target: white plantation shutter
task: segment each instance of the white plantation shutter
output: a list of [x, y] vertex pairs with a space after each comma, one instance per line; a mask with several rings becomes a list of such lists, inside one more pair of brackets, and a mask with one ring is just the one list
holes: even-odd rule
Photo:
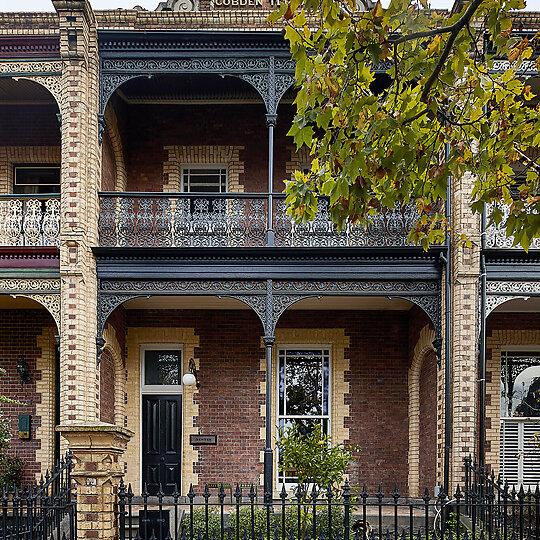
[[523, 421], [523, 428], [523, 484], [532, 486], [536, 486], [537, 482], [540, 482], [540, 451], [539, 442], [535, 441], [535, 436], [540, 442], [540, 438], [538, 435], [540, 432], [540, 423], [537, 421]]
[[511, 485], [516, 485], [519, 480], [519, 422], [508, 420], [503, 420], [501, 423], [500, 448], [501, 475], [504, 481]]
[[535, 441], [535, 435], [540, 442], [540, 419], [515, 418], [501, 420], [500, 454], [501, 458], [501, 473], [503, 481], [507, 481], [510, 486], [524, 485], [525, 489], [529, 486], [534, 487], [540, 480], [540, 450], [539, 443]]

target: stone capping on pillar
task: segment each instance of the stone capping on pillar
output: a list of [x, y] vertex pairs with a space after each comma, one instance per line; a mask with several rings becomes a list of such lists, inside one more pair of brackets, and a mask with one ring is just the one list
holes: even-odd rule
[[126, 444], [134, 434], [130, 429], [110, 424], [93, 424], [87, 425], [67, 424], [57, 426], [56, 430], [62, 434], [69, 442], [69, 448], [76, 455], [77, 451], [93, 451], [98, 452], [103, 451], [121, 454], [124, 452]]

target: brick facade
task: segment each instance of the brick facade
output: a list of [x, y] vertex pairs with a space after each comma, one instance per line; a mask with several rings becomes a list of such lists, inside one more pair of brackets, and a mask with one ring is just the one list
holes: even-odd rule
[[[261, 343], [262, 328], [258, 319], [253, 313], [245, 311], [173, 310], [127, 310], [128, 343], [128, 399], [133, 406], [137, 400], [141, 344], [160, 341], [181, 343], [185, 331], [193, 332], [199, 344], [194, 350], [200, 375], [201, 389], [192, 396], [190, 389], [184, 391], [184, 408], [192, 398], [199, 408], [195, 419], [184, 418], [184, 428], [191, 433], [197, 432], [218, 434], [219, 446], [199, 446], [193, 470], [199, 484], [206, 482], [260, 482], [262, 467], [260, 452], [263, 446], [264, 410], [264, 350]], [[397, 479], [400, 491], [407, 494], [408, 484], [407, 442], [408, 438], [408, 400], [407, 375], [409, 367], [408, 331], [409, 319], [407, 312], [314, 311], [308, 312], [299, 310], [285, 314], [276, 331], [276, 348], [285, 343], [333, 345], [335, 355], [340, 347], [344, 360], [332, 359], [336, 362], [348, 362], [346, 368], [334, 363], [333, 375], [337, 380], [331, 391], [341, 397], [333, 402], [332, 434], [337, 441], [359, 444], [362, 448], [350, 470], [350, 481], [364, 483], [373, 491], [381, 481], [389, 490]], [[128, 427], [135, 432], [138, 420], [133, 408], [128, 406]], [[434, 433], [433, 415], [423, 421], [422, 430]], [[433, 385], [433, 370], [428, 370], [426, 386]], [[433, 484], [433, 471], [426, 468], [425, 476]], [[128, 444], [128, 448], [139, 447], [135, 439]], [[343, 337], [338, 340], [334, 331], [340, 331]], [[184, 366], [188, 359], [184, 350]], [[134, 469], [132, 480], [138, 476]], [[428, 447], [434, 452], [434, 443]]]
[[[54, 373], [54, 364], [50, 365], [51, 355], [54, 362], [55, 342], [49, 332], [43, 333], [48, 329], [55, 330], [55, 324], [48, 312], [42, 309], [21, 309], [17, 310], [3, 309], [0, 312], [0, 356], [5, 374], [0, 377], [0, 393], [18, 400], [21, 404], [2, 404], [2, 414], [9, 420], [13, 438], [7, 454], [20, 456], [24, 463], [24, 482], [32, 482], [52, 463], [47, 460], [42, 463], [39, 457], [51, 458], [49, 451], [51, 443], [51, 426], [54, 421], [54, 401], [51, 397], [54, 393], [54, 381], [49, 375]], [[31, 436], [29, 440], [18, 439], [18, 415], [31, 414]], [[21, 380], [16, 367], [21, 355], [27, 364], [30, 380], [21, 387]], [[40, 407], [43, 400], [50, 406], [45, 412]], [[44, 362], [47, 369], [41, 369]]]

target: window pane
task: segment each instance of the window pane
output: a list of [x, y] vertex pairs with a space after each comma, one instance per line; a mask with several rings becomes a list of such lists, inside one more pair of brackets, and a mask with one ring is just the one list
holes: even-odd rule
[[226, 181], [227, 177], [225, 168], [206, 168], [202, 169], [196, 168], [187, 168], [183, 170], [183, 184], [185, 192], [196, 193], [215, 193], [226, 192]]
[[56, 193], [60, 192], [60, 166], [18, 165], [14, 167], [14, 193], [23, 194]]
[[180, 385], [180, 375], [181, 371], [180, 364], [180, 351], [176, 350], [147, 350], [145, 353], [145, 385]]
[[286, 366], [286, 415], [292, 415], [312, 416], [322, 414], [322, 364], [320, 354], [306, 351], [302, 351], [301, 354], [297, 354], [292, 358], [288, 354]]
[[501, 417], [540, 417], [540, 359], [537, 355], [528, 353], [503, 353], [501, 369]]

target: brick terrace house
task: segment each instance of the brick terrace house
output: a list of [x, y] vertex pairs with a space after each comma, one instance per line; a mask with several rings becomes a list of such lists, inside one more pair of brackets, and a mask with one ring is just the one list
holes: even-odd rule
[[[397, 210], [376, 219], [368, 231], [352, 226], [341, 232], [334, 231], [323, 208], [314, 222], [301, 226], [290, 223], [281, 193], [284, 180], [309, 161], [306, 153], [297, 153], [286, 133], [293, 114], [293, 65], [279, 29], [270, 29], [265, 22], [270, 3], [163, 2], [156, 11], [132, 10], [96, 11], [85, 0], [53, 0], [54, 13], [0, 13], [0, 361], [7, 374], [0, 378], [0, 392], [24, 400], [24, 405], [5, 406], [15, 434], [11, 450], [24, 459], [27, 482], [46, 471], [68, 446], [74, 451], [80, 486], [94, 474], [101, 486], [123, 474], [139, 493], [145, 482], [153, 493], [161, 482], [166, 492], [208, 482], [253, 483], [278, 490], [287, 479], [279, 476], [273, 450], [277, 425], [320, 423], [335, 442], [355, 443], [363, 447], [350, 470], [350, 481], [392, 490], [396, 481], [401, 494], [416, 496], [437, 485], [450, 487], [462, 480], [462, 460], [469, 454], [482, 457], [513, 484], [538, 481], [538, 456], [528, 448], [531, 434], [539, 430], [537, 400], [540, 371], [540, 243], [527, 254], [514, 249], [501, 231], [483, 228], [480, 217], [471, 215], [466, 195], [470, 178], [453, 179], [447, 211], [455, 230], [470, 235], [472, 250], [449, 243], [426, 252], [406, 243], [413, 209]], [[518, 16], [521, 31], [536, 31], [540, 13]], [[30, 414], [30, 438], [18, 438], [18, 416]], [[193, 361], [201, 388], [181, 384]], [[193, 435], [210, 435], [205, 445]]]

